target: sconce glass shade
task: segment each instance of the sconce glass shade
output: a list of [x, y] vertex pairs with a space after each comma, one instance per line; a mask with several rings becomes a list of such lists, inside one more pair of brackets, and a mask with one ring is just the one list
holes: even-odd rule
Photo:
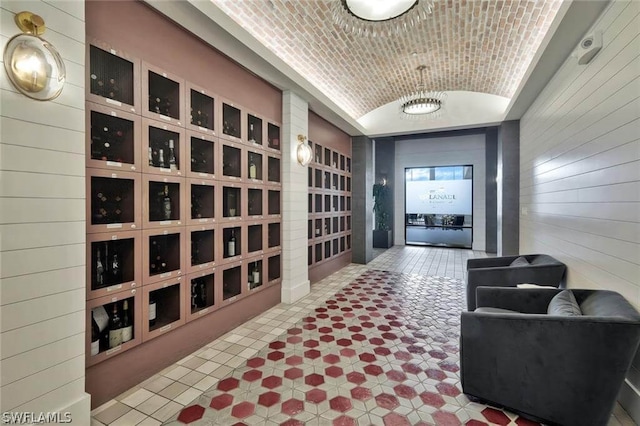
[[6, 71], [12, 84], [22, 93], [31, 98], [44, 101], [56, 98], [62, 91], [66, 78], [66, 72], [63, 60], [55, 48], [47, 41], [37, 36], [25, 33], [17, 35], [11, 38], [5, 47], [3, 58]]
[[298, 144], [297, 151], [297, 161], [303, 166], [307, 166], [311, 161], [313, 157], [313, 153], [311, 147], [306, 143], [302, 142]]

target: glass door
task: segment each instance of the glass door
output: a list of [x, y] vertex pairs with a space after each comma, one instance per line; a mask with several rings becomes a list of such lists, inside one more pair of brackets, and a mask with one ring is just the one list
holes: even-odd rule
[[473, 166], [469, 165], [453, 166], [405, 168], [405, 240], [407, 245], [431, 245], [436, 246], [472, 248], [473, 220]]

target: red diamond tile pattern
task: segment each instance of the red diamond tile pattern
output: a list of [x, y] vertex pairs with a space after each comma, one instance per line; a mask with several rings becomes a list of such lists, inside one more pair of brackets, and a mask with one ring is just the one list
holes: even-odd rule
[[370, 424], [394, 426], [411, 425], [493, 425], [532, 426], [537, 424], [515, 415], [477, 403], [470, 403], [461, 391], [459, 372], [459, 317], [464, 305], [464, 284], [458, 280], [442, 277], [424, 277], [383, 271], [369, 270], [338, 292], [322, 306], [315, 308], [278, 338], [200, 397], [196, 403], [180, 411], [168, 424], [203, 424], [222, 425], [271, 423], [291, 426], [309, 423], [336, 426]]

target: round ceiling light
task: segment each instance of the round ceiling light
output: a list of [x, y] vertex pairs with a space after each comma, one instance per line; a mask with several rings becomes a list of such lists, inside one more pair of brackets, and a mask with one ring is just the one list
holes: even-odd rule
[[394, 2], [387, 0], [342, 0], [347, 10], [357, 17], [364, 20], [371, 21], [383, 21], [396, 18], [406, 13], [418, 3], [418, 0], [398, 0]]

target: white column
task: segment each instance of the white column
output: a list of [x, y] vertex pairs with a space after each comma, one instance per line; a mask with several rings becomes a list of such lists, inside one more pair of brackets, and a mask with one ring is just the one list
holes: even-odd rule
[[307, 204], [308, 191], [307, 182], [307, 167], [299, 164], [296, 158], [296, 152], [299, 134], [308, 136], [308, 103], [293, 92], [287, 91], [283, 93], [283, 117], [282, 170], [283, 205], [283, 239], [282, 243], [283, 277], [281, 295], [282, 303], [292, 303], [301, 298], [310, 292], [310, 283], [308, 277], [307, 254], [307, 223], [308, 219]]

